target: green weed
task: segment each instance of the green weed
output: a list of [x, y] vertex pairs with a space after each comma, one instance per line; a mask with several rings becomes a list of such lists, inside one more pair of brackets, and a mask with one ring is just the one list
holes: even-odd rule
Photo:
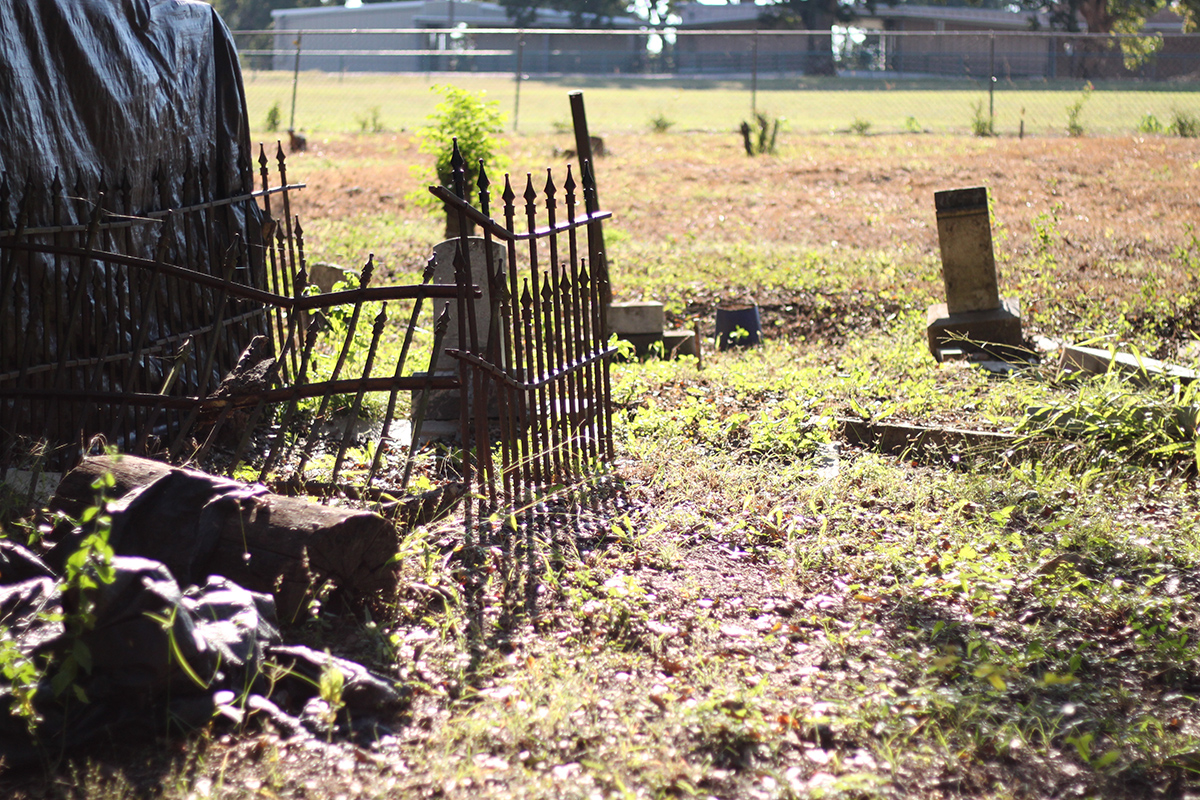
[[670, 119], [661, 112], [650, 118], [649, 125], [651, 132], [660, 134], [668, 132], [675, 124], [674, 120]]
[[277, 100], [267, 109], [264, 124], [264, 129], [269, 132], [275, 132], [279, 130], [281, 122], [281, 111], [279, 102]]
[[[739, 129], [741, 133], [745, 150], [748, 156], [771, 154], [776, 153], [777, 140], [781, 122], [779, 118], [771, 119], [767, 115], [760, 113], [755, 116], [755, 126], [749, 122], [743, 121]], [[753, 131], [757, 125], [757, 134]]]
[[987, 137], [995, 135], [994, 124], [994, 120], [992, 116], [984, 113], [984, 104], [981, 99], [971, 104], [972, 112], [971, 128], [973, 135], [980, 137]]
[[1084, 135], [1084, 129], [1081, 118], [1082, 113], [1085, 105], [1090, 98], [1094, 90], [1093, 85], [1089, 82], [1084, 89], [1080, 97], [1073, 103], [1067, 106], [1067, 124], [1066, 129], [1069, 136], [1074, 137], [1078, 137]]
[[1200, 117], [1194, 114], [1178, 109], [1173, 109], [1171, 122], [1168, 128], [1168, 132], [1174, 135], [1186, 138], [1194, 138], [1200, 135]]
[[[464, 176], [465, 192], [468, 199], [473, 196], [481, 161], [493, 176], [501, 174], [506, 164], [501, 152], [504, 142], [496, 137], [504, 130], [505, 119], [497, 102], [458, 87], [449, 85], [439, 85], [431, 88], [443, 98], [429, 118], [428, 124], [417, 130], [420, 152], [435, 156], [435, 174], [440, 185], [454, 191], [451, 161], [455, 141], [464, 160]], [[439, 202], [427, 192], [419, 191], [412, 199], [419, 204], [437, 208]]]
[[1200, 466], [1200, 451], [1196, 434], [1200, 402], [1195, 387], [1170, 383], [1155, 385], [1145, 390], [1132, 389], [1125, 377], [1112, 373], [1102, 378], [1080, 381], [1076, 396], [1031, 408], [1017, 430], [1033, 438], [1047, 437], [1076, 440], [1076, 456], [1094, 463], [1177, 464]]
[[356, 115], [355, 119], [359, 127], [360, 132], [365, 133], [383, 133], [386, 129], [381, 118], [381, 110], [380, 106], [373, 106], [366, 111], [363, 115]]
[[1138, 132], [1150, 134], [1158, 134], [1163, 132], [1164, 126], [1154, 114], [1150, 112], [1146, 112], [1139, 121], [1137, 128]]

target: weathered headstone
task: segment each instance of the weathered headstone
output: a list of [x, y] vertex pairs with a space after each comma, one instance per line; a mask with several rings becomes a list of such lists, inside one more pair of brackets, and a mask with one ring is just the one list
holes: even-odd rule
[[[472, 282], [482, 290], [482, 296], [473, 300], [477, 334], [481, 347], [487, 348], [491, 319], [491, 301], [486, 254], [487, 241], [481, 237], [468, 237], [467, 242], [468, 250], [466, 254], [472, 274]], [[459, 392], [455, 390], [435, 390], [430, 393], [425, 414], [424, 435], [446, 435], [457, 430], [455, 426], [459, 418]], [[449, 302], [449, 323], [436, 361], [435, 374], [458, 376], [459, 362], [446, 351], [460, 348], [458, 304], [456, 300], [437, 301], [437, 313], [441, 313], [442, 303]], [[432, 282], [438, 284], [452, 284], [456, 282], [455, 258], [461, 240], [456, 238], [443, 241], [435, 245], [433, 251], [435, 266]], [[492, 241], [492, 270], [497, 273], [506, 269], [507, 252], [504, 246]], [[452, 423], [448, 425], [436, 425], [438, 421]]]
[[941, 361], [953, 352], [963, 353], [974, 350], [1008, 350], [1011, 355], [1022, 343], [1019, 303], [1015, 298], [1000, 298], [991, 236], [987, 191], [984, 187], [935, 192], [935, 204], [947, 302], [931, 305], [927, 313], [927, 331], [929, 346], [936, 359]]
[[329, 293], [337, 283], [352, 280], [358, 276], [353, 271], [336, 264], [323, 262], [317, 262], [308, 266], [308, 283], [319, 288], [322, 293]]
[[[491, 316], [491, 300], [486, 257], [486, 240], [481, 237], [469, 237], [467, 257], [470, 265], [472, 282], [482, 290], [482, 297], [475, 299], [474, 310], [480, 345], [486, 348]], [[433, 250], [435, 266], [432, 282], [436, 284], [453, 284], [456, 280], [454, 260], [461, 239], [449, 239], [436, 244]], [[458, 315], [458, 305], [456, 301], [450, 300], [449, 324], [436, 365], [437, 371], [458, 369], [457, 361], [445, 352], [451, 349], [460, 349]], [[506, 250], [500, 243], [492, 242], [492, 268], [495, 273], [506, 269]]]

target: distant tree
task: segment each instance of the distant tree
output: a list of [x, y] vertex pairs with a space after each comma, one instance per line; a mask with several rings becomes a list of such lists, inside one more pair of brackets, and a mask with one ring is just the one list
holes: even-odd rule
[[1186, 31], [1194, 32], [1200, 29], [1200, 0], [1180, 0], [1172, 4], [1172, 10], [1181, 15], [1184, 19], [1184, 27]]
[[[814, 31], [806, 39], [807, 56], [804, 71], [809, 74], [830, 75], [836, 74], [832, 43], [832, 25], [839, 23], [847, 23], [855, 17], [854, 5], [837, 0], [781, 0], [774, 5], [766, 6], [760, 16], [761, 24], [766, 28]], [[874, 10], [874, 2], [869, 2], [869, 9]]]
[[231, 30], [264, 30], [270, 28], [273, 23], [270, 11], [283, 8], [314, 7], [327, 4], [319, 0], [206, 0], [214, 7]]
[[535, 22], [539, 8], [550, 7], [545, 0], [500, 0], [500, 4], [505, 10], [508, 17], [512, 23], [520, 27], [529, 26]]
[[1147, 18], [1165, 6], [1164, 0], [1022, 0], [1022, 6], [1032, 11], [1045, 12], [1052, 28], [1070, 32], [1081, 31], [1080, 21], [1085, 22], [1088, 33], [1114, 33], [1123, 28], [1139, 29]]
[[1183, 16], [1186, 30], [1194, 30], [1200, 15], [1200, 0], [1020, 0], [1020, 6], [1031, 11], [1046, 13], [1052, 29], [1073, 32], [1085, 30], [1091, 34], [1116, 34], [1121, 38], [1100, 42], [1089, 40], [1083, 44], [1083, 55], [1079, 63], [1081, 77], [1093, 77], [1121, 71], [1111, 58], [1096, 58], [1119, 47], [1122, 55], [1122, 65], [1127, 69], [1136, 69], [1152, 58], [1162, 48], [1162, 37], [1155, 35], [1140, 35], [1147, 19], [1162, 10], [1168, 8]]
[[1200, 0], [1019, 0], [1020, 7], [1032, 11], [1046, 13], [1052, 28], [1072, 32], [1081, 31], [1080, 20], [1084, 22], [1088, 33], [1135, 33], [1141, 30], [1148, 18], [1164, 9], [1169, 9], [1183, 17], [1185, 31], [1195, 31], [1200, 20]]
[[576, 27], [606, 27], [612, 24], [615, 17], [629, 13], [629, 0], [500, 0], [500, 4], [505, 8], [507, 16], [515, 24], [521, 26], [533, 24], [537, 17], [537, 12], [542, 9], [566, 12], [570, 15], [571, 24]]

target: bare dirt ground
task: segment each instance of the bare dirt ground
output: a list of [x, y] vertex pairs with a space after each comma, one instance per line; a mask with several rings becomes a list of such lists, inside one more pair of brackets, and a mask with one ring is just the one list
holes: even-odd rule
[[[913, 136], [837, 137], [795, 137], [782, 143], [778, 156], [746, 158], [735, 134], [613, 136], [606, 142], [611, 155], [598, 161], [597, 174], [603, 205], [614, 212], [614, 225], [641, 243], [678, 239], [690, 232], [706, 240], [772, 242], [812, 247], [846, 247], [864, 251], [904, 251], [927, 257], [937, 252], [932, 193], [944, 189], [988, 185], [998, 224], [1008, 239], [998, 241], [998, 251], [1018, 253], [1031, 245], [1033, 216], [1054, 211], [1069, 247], [1068, 264], [1083, 271], [1102, 270], [1108, 263], [1167, 258], [1180, 241], [1184, 224], [1200, 218], [1200, 145], [1196, 140], [1160, 137], [984, 139]], [[302, 218], [340, 220], [394, 211], [399, 217], [415, 213], [404, 197], [423, 184], [411, 167], [429, 163], [408, 135], [341, 138], [319, 143], [289, 160], [290, 174], [309, 183], [294, 207]], [[521, 137], [510, 143], [511, 169], [521, 179], [530, 169], [541, 186], [543, 168], [563, 164], [556, 152], [571, 145], [568, 137]]]
[[[1199, 140], [1150, 136], [1002, 139], [911, 135], [791, 137], [783, 140], [778, 155], [747, 159], [735, 134], [611, 136], [597, 169], [602, 205], [614, 213], [610, 228], [638, 247], [622, 261], [618, 244], [612, 273], [617, 298], [636, 299], [645, 291], [666, 302], [676, 324], [705, 323], [720, 300], [747, 293], [780, 322], [767, 333], [837, 341], [861, 323], [875, 324], [896, 312], [894, 302], [862, 304], [842, 287], [848, 281], [881, 293], [880, 280], [894, 280], [893, 292], [940, 300], [934, 192], [979, 185], [988, 186], [995, 220], [993, 234], [1002, 292], [1021, 297], [1029, 333], [1060, 336], [1098, 308], [1129, 299], [1131, 324], [1168, 339], [1184, 339], [1196, 323], [1192, 314], [1154, 312], [1151, 288], [1165, 296], [1194, 285], [1199, 276], [1180, 269], [1179, 248], [1195, 247], [1191, 226], [1200, 220], [1200, 147]], [[303, 219], [353, 221], [393, 215], [397, 219], [424, 218], [409, 198], [422, 187], [419, 166], [428, 163], [408, 134], [332, 139], [291, 158], [291, 170], [310, 184], [294, 206]], [[768, 253], [772, 247], [818, 250], [834, 264], [882, 254], [898, 267], [893, 277], [871, 281], [868, 266], [851, 276], [831, 276], [821, 302], [813, 302], [814, 286], [746, 285], [736, 258], [738, 247]], [[539, 188], [547, 166], [563, 176], [562, 150], [572, 145], [569, 136], [517, 137], [508, 146], [515, 191], [521, 194], [528, 172]], [[707, 271], [705, 281], [647, 288], [662, 259], [643, 255], [658, 248], [675, 261], [730, 259], [724, 275], [718, 262]], [[383, 241], [373, 245], [377, 262], [410, 272], [420, 268], [425, 250], [411, 242]], [[1175, 350], [1166, 343], [1155, 354], [1170, 357]]]

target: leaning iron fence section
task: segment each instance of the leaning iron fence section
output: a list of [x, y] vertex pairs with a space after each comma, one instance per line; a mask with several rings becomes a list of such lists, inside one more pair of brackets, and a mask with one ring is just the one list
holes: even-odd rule
[[266, 335], [279, 342], [282, 332], [250, 294], [286, 288], [286, 265], [297, 260], [290, 221], [279, 225], [256, 204], [289, 206], [288, 193], [301, 185], [288, 183], [282, 150], [278, 155], [277, 180], [271, 181], [265, 151], [260, 151], [262, 189], [249, 186], [231, 196], [219, 196], [207, 158], [171, 167], [158, 164], [148, 186], [132, 186], [128, 172], [118, 177], [77, 173], [69, 186], [57, 172], [47, 185], [0, 174], [0, 465], [7, 463], [20, 443], [49, 448], [49, 460], [61, 466], [76, 459], [83, 442], [101, 433], [114, 445], [131, 447], [150, 436], [163, 417], [174, 415], [169, 402], [155, 413], [133, 399], [142, 394], [164, 397], [184, 391], [203, 397], [255, 336]]
[[[432, 187], [459, 222], [453, 283], [434, 281], [438, 257], [431, 256], [417, 284], [375, 286], [374, 261], [369, 257], [353, 288], [327, 292], [310, 291], [303, 228], [292, 212], [284, 154], [277, 152], [277, 180], [272, 179], [265, 150], [259, 150], [261, 189], [231, 198], [206, 200], [176, 211], [113, 210], [101, 191], [85, 203], [90, 214], [85, 224], [45, 222], [33, 208], [43, 197], [26, 190], [16, 215], [0, 216], [0, 307], [6, 328], [0, 352], [0, 475], [40, 448], [38, 469], [70, 469], [98, 438], [122, 451], [156, 456], [245, 477], [247, 470], [285, 490], [349, 493], [367, 500], [406, 491], [420, 443], [428, 399], [435, 391], [456, 394], [462, 478], [476, 500], [466, 504], [465, 525], [471, 537], [478, 522], [499, 520], [508, 531], [580, 526], [586, 508], [599, 510], [600, 483], [613, 456], [611, 401], [605, 296], [607, 288], [600, 223], [611, 215], [599, 209], [594, 178], [585, 160], [579, 183], [569, 166], [560, 191], [550, 170], [540, 192], [530, 174], [519, 197], [507, 175], [495, 220], [490, 181], [481, 167], [477, 186], [478, 208], [463, 200], [463, 160], [455, 147], [455, 192]], [[256, 225], [257, 238], [235, 229], [218, 248], [210, 216], [235, 203]], [[387, 395], [383, 420], [366, 434], [356, 428], [369, 394]], [[451, 351], [457, 374], [437, 370], [453, 306], [457, 307], [457, 344]], [[432, 318], [432, 346], [424, 371], [414, 371], [415, 335]], [[404, 407], [402, 393], [412, 395], [408, 441], [393, 430]], [[383, 335], [397, 326], [402, 338], [397, 356], [384, 360]], [[484, 263], [472, 264], [470, 224], [482, 232]], [[12, 206], [8, 190], [0, 196], [0, 213]], [[388, 325], [401, 302], [400, 326]]]
[[[383, 469], [383, 451], [396, 448], [390, 431], [401, 391], [457, 390], [457, 380], [405, 373], [415, 330], [427, 299], [455, 300], [462, 293], [457, 285], [431, 283], [432, 259], [418, 285], [371, 286], [374, 264], [369, 258], [354, 289], [321, 294], [309, 292], [303, 228], [291, 211], [290, 193], [303, 185], [287, 182], [286, 159], [280, 146], [273, 179], [264, 147], [259, 151], [261, 189], [227, 198], [193, 198], [188, 170], [182, 186], [161, 196], [184, 197], [185, 207], [146, 211], [129, 207], [127, 187], [113, 198], [102, 184], [64, 194], [60, 180], [44, 190], [28, 185], [15, 195], [6, 177], [0, 177], [0, 472], [23, 464], [57, 472], [71, 467], [98, 440], [125, 452], [159, 455], [173, 461], [205, 462], [216, 452], [229, 475], [248, 461], [258, 466], [261, 480], [276, 470], [307, 485], [305, 470], [316, 452], [334, 457], [325, 486], [337, 487], [349, 450], [359, 442], [350, 429], [368, 393], [388, 393], [387, 413], [366, 478], [367, 486]], [[333, 442], [319, 441], [312, 423], [296, 436], [303, 401], [319, 398], [313, 420], [332, 415], [332, 397], [351, 396], [351, 420]], [[385, 375], [377, 374], [376, 358], [391, 301], [411, 302], [400, 356]], [[351, 370], [351, 352], [361, 348], [360, 327], [372, 326], [364, 366]], [[332, 369], [317, 378], [312, 366], [317, 349], [337, 354]], [[213, 219], [233, 206], [250, 225], [221, 226]], [[337, 307], [347, 321], [340, 339], [326, 318]], [[87, 222], [75, 223], [60, 207], [75, 202]], [[403, 483], [407, 485], [415, 448], [410, 445]], [[362, 322], [369, 305], [379, 309], [371, 322]]]
[[[477, 186], [478, 208], [466, 201], [464, 162], [456, 143], [452, 160], [454, 191], [436, 185], [430, 189], [457, 219], [460, 234], [455, 263], [459, 297], [460, 348], [449, 352], [458, 361], [460, 385], [466, 387], [460, 409], [465, 479], [476, 495], [478, 519], [495, 521], [510, 530], [579, 523], [584, 506], [597, 507], [596, 481], [613, 458], [610, 363], [616, 349], [608, 346], [606, 310], [602, 302], [607, 283], [603, 265], [600, 222], [612, 215], [597, 208], [595, 181], [586, 160], [578, 183], [569, 165], [560, 192], [549, 169], [540, 194], [530, 173], [519, 197], [506, 174], [497, 219], [492, 216], [492, 185], [481, 162]], [[477, 276], [486, 281], [491, 299], [485, 332], [467, 294]], [[483, 264], [471, 264], [468, 232], [477, 225], [484, 241]], [[493, 255], [493, 242], [505, 249], [505, 267], [501, 269]]]

